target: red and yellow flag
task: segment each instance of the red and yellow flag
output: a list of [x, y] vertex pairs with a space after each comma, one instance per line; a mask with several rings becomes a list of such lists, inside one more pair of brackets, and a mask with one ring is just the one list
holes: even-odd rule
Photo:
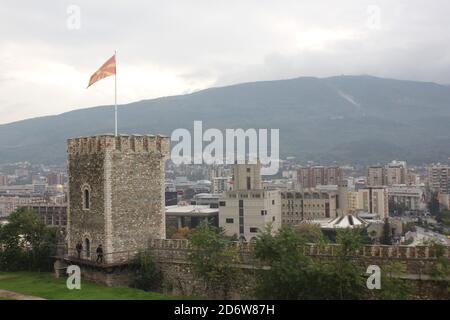
[[115, 54], [105, 62], [90, 78], [89, 82], [88, 87], [100, 80], [109, 76], [116, 75], [116, 59]]

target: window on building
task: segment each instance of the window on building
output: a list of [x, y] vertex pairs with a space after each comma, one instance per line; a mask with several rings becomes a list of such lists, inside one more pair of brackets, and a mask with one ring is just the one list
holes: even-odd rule
[[219, 206], [226, 206], [226, 202], [224, 201], [220, 201], [219, 204]]
[[90, 192], [88, 188], [85, 188], [83, 194], [83, 205], [85, 210], [89, 210], [90, 208]]
[[226, 224], [227, 223], [231, 224], [234, 223], [234, 219], [232, 218], [227, 218], [226, 220]]
[[85, 240], [85, 244], [84, 248], [85, 246], [86, 257], [89, 258], [90, 256], [90, 241], [87, 237]]
[[247, 189], [250, 190], [251, 190], [251, 178], [249, 177], [247, 177]]
[[257, 233], [258, 232], [258, 228], [254, 227], [251, 227], [250, 229], [250, 233]]
[[272, 205], [275, 205], [275, 200], [272, 200]]

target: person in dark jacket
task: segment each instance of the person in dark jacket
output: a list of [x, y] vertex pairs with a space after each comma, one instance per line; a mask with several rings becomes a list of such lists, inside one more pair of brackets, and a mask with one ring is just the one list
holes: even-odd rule
[[81, 253], [83, 249], [82, 243], [80, 242], [79, 241], [76, 245], [76, 249], [78, 257], [78, 259], [81, 259]]
[[96, 262], [99, 263], [103, 263], [103, 251], [101, 243], [97, 248], [96, 251], [97, 255], [97, 259]]

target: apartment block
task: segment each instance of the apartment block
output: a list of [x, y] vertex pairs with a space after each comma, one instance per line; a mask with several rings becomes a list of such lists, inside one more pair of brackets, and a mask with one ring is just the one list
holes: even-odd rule
[[306, 167], [298, 169], [297, 176], [297, 181], [300, 187], [305, 189], [314, 188], [320, 185], [337, 185], [339, 181], [343, 178], [343, 176], [341, 168], [334, 166], [315, 166], [313, 167]]
[[309, 192], [287, 191], [281, 191], [281, 206], [282, 224], [291, 225], [296, 225], [305, 220], [310, 220], [332, 218], [336, 217], [337, 194], [334, 192], [327, 192], [313, 191]]
[[428, 168], [428, 181], [429, 187], [435, 191], [446, 194], [450, 194], [450, 166], [444, 165], [436, 165]]
[[368, 188], [358, 189], [358, 210], [363, 210], [368, 213], [373, 213], [378, 215], [382, 219], [389, 217], [388, 198], [388, 192], [386, 187], [366, 187]]

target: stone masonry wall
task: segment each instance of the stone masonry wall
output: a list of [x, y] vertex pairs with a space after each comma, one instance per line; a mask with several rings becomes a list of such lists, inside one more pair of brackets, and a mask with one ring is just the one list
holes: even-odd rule
[[[429, 273], [435, 262], [435, 254], [430, 247], [417, 247], [373, 245], [363, 247], [359, 250], [349, 254], [349, 258], [354, 260], [355, 264], [367, 267], [373, 264], [382, 267], [393, 262], [398, 262], [406, 266], [406, 281], [414, 281], [417, 285], [416, 297], [422, 299], [434, 298], [439, 299], [448, 297], [448, 292], [442, 289], [441, 283], [430, 278]], [[188, 240], [151, 240], [149, 246], [156, 261], [163, 273], [165, 281], [164, 289], [168, 293], [180, 295], [197, 295], [211, 297], [211, 293], [205, 291], [204, 284], [196, 278], [187, 259], [191, 249]], [[230, 294], [230, 298], [240, 299], [245, 298], [252, 298], [252, 286], [255, 279], [255, 269], [265, 268], [252, 257], [253, 245], [249, 243], [242, 243], [236, 242], [242, 263], [238, 267], [242, 269], [244, 277], [240, 283], [235, 286]], [[302, 247], [306, 255], [324, 262], [333, 259], [337, 256], [338, 246], [334, 245], [319, 246], [311, 244]], [[449, 250], [447, 246], [445, 255], [449, 258]]]
[[[161, 136], [122, 135], [117, 137], [113, 135], [101, 135], [92, 137], [68, 139], [67, 147], [69, 186], [68, 233], [68, 253], [73, 255], [76, 243], [81, 240], [85, 246], [85, 239], [89, 239], [92, 254], [98, 245], [102, 244], [106, 262], [111, 263], [121, 262], [129, 258], [129, 252], [145, 248], [150, 238], [160, 239], [165, 238], [164, 193], [164, 164], [169, 152], [169, 138]], [[83, 193], [85, 189], [89, 190], [90, 196], [90, 209], [85, 209]]]
[[[105, 228], [104, 223], [105, 219], [104, 210], [104, 155], [101, 153], [91, 154], [69, 155], [68, 162], [69, 190], [69, 200], [67, 230], [68, 232], [68, 247], [74, 249], [78, 241], [81, 241], [85, 247], [85, 239], [89, 239], [92, 253], [92, 248], [96, 248], [100, 244], [105, 242]], [[89, 186], [90, 191], [91, 205], [89, 210], [83, 210], [83, 186]]]

